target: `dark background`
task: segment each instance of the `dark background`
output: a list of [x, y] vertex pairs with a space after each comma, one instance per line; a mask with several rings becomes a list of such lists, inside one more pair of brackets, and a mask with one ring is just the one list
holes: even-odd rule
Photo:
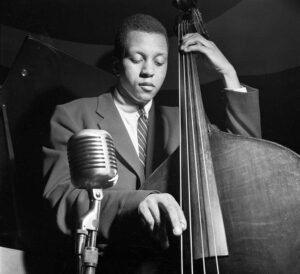
[[[56, 104], [63, 103], [79, 97], [94, 96], [114, 83], [115, 79], [111, 72], [110, 64], [114, 30], [123, 17], [136, 12], [144, 12], [154, 15], [167, 26], [170, 36], [170, 52], [169, 71], [163, 89], [160, 94], [161, 99], [176, 98], [177, 70], [176, 56], [177, 46], [176, 38], [173, 34], [173, 23], [178, 12], [168, 1], [144, 1], [138, 0], [124, 1], [116, 0], [112, 1], [28, 0], [2, 0], [0, 5], [0, 102], [6, 106], [15, 156], [11, 162], [7, 149], [2, 110], [0, 119], [0, 246], [14, 247], [37, 252], [45, 245], [42, 236], [43, 227], [47, 224], [41, 209], [43, 208], [42, 193], [44, 184], [41, 178], [42, 158], [41, 148], [48, 131], [48, 122]], [[296, 0], [215, 0], [198, 2], [211, 37], [236, 68], [241, 81], [260, 90], [260, 98], [263, 138], [280, 144], [300, 154], [300, 106], [300, 3]], [[210, 119], [217, 124], [220, 119], [218, 109], [221, 85], [214, 74], [206, 71], [200, 66], [200, 76], [205, 104]]]

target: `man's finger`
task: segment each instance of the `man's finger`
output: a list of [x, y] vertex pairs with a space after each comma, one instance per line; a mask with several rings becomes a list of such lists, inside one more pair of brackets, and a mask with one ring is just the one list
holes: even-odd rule
[[155, 224], [160, 225], [161, 221], [161, 219], [159, 207], [156, 201], [150, 200], [148, 200], [148, 208], [151, 213], [153, 218], [154, 218]]
[[177, 211], [178, 216], [180, 224], [181, 224], [181, 227], [183, 231], [186, 230], [187, 226], [187, 222], [183, 212], [180, 206], [178, 206]]
[[153, 231], [155, 223], [155, 221], [151, 213], [151, 212], [146, 204], [147, 203], [141, 203], [139, 206], [138, 211], [141, 216], [143, 220], [146, 224], [148, 228], [152, 231]]
[[161, 224], [159, 226], [159, 238], [161, 246], [163, 249], [167, 249], [169, 246], [169, 241], [167, 231], [166, 223], [166, 219], [164, 218], [163, 217]]
[[181, 235], [183, 230], [182, 229], [181, 220], [178, 214], [178, 208], [179, 206], [175, 200], [174, 198], [172, 202], [172, 200], [165, 204], [164, 203], [165, 210], [171, 224], [172, 228], [173, 234], [177, 236]]
[[200, 52], [206, 55], [208, 55], [210, 49], [200, 44], [196, 44], [194, 45], [190, 45], [186, 47], [184, 47], [181, 49], [185, 52]]
[[182, 40], [181, 46], [187, 47], [188, 46], [198, 44], [202, 44], [203, 46], [210, 47], [211, 45], [211, 41], [206, 39], [206, 38], [201, 35], [197, 33], [189, 36], [184, 36]]

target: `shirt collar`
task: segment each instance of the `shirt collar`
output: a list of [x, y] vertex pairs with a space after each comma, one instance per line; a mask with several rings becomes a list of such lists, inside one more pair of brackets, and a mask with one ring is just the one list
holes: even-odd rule
[[[125, 101], [123, 96], [120, 93], [117, 88], [115, 88], [113, 94], [115, 105], [124, 112], [129, 114], [132, 113], [138, 113], [139, 107], [139, 106], [132, 104], [129, 103]], [[147, 119], [148, 118], [150, 109], [151, 109], [152, 103], [153, 100], [150, 100], [145, 106], [144, 104], [144, 108]]]

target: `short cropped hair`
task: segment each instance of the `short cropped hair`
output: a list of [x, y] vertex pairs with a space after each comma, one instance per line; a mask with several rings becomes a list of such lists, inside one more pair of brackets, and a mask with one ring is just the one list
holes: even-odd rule
[[126, 18], [125, 18], [123, 22], [118, 29], [115, 37], [114, 48], [114, 56], [120, 61], [125, 55], [126, 44], [126, 40], [127, 36], [130, 31], [141, 31], [149, 33], [154, 33], [161, 34], [165, 37], [168, 45], [168, 37], [167, 32], [165, 28], [160, 21], [153, 17], [149, 15], [145, 14], [135, 14]]

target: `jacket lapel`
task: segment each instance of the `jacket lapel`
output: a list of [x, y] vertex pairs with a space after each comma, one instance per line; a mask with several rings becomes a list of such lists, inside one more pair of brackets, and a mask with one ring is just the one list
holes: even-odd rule
[[103, 94], [98, 97], [98, 103], [97, 107], [96, 112], [100, 117], [98, 124], [99, 128], [105, 130], [111, 134], [115, 146], [117, 157], [121, 162], [131, 170], [138, 176], [141, 184], [145, 180], [144, 176], [144, 172], [126, 128], [118, 111], [113, 101], [112, 92], [107, 93]]
[[147, 147], [146, 170], [146, 179], [153, 171], [162, 161], [162, 159], [166, 157], [164, 147], [165, 139], [165, 135], [163, 131], [164, 126], [161, 119], [161, 114], [159, 110], [156, 106], [153, 100], [153, 103], [149, 113], [149, 124], [147, 142]]
[[152, 107], [149, 114], [149, 124], [147, 144], [146, 174], [146, 177], [150, 176], [153, 171], [171, 154], [176, 150], [179, 145], [179, 130], [178, 113], [178, 109], [173, 107], [172, 108], [158, 105], [153, 102]]

